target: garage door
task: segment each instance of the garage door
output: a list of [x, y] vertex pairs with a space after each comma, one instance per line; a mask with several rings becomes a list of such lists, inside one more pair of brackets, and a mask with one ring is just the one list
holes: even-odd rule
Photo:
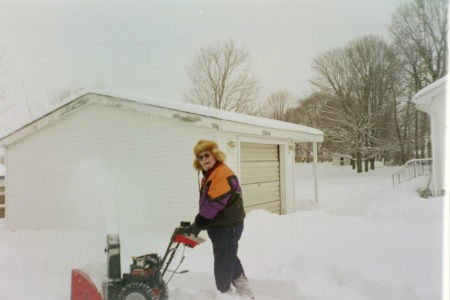
[[279, 214], [281, 213], [280, 180], [280, 173], [279, 150], [279, 145], [249, 143], [241, 143], [240, 154], [240, 180], [243, 192], [244, 206], [247, 212], [253, 209], [264, 209]]

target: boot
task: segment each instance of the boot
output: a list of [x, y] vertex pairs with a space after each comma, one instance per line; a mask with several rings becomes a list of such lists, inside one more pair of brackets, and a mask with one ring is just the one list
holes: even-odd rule
[[253, 292], [250, 288], [248, 279], [243, 275], [245, 274], [242, 274], [232, 282], [234, 287], [236, 288], [236, 292], [241, 296], [243, 297], [247, 297], [249, 299], [255, 299]]
[[239, 297], [238, 294], [237, 294], [230, 288], [227, 292], [223, 292], [217, 291], [216, 293], [215, 300], [233, 300], [238, 299], [235, 297]]

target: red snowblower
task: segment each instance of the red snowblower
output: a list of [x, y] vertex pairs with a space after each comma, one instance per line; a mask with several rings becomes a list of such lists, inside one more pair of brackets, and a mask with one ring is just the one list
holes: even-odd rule
[[[175, 228], [166, 251], [162, 258], [155, 253], [147, 254], [136, 257], [132, 257], [132, 262], [129, 273], [125, 273], [121, 277], [120, 254], [120, 244], [118, 234], [107, 234], [107, 245], [105, 251], [107, 255], [107, 280], [96, 285], [88, 272], [78, 269], [73, 269], [71, 277], [71, 300], [164, 300], [168, 299], [168, 294], [167, 285], [173, 275], [188, 272], [184, 271], [176, 272], [183, 261], [184, 257], [183, 255], [174, 271], [168, 269], [180, 245], [182, 245], [192, 248], [203, 242], [203, 238], [193, 236], [188, 233], [188, 228], [191, 222], [181, 222], [179, 227]], [[166, 282], [164, 276], [168, 270], [172, 274]]]

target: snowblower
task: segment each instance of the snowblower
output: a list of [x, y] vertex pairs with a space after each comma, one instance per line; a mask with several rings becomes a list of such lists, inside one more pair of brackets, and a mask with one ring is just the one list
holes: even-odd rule
[[[120, 244], [118, 234], [107, 234], [107, 245], [105, 251], [107, 255], [107, 280], [100, 283], [101, 287], [95, 284], [89, 273], [80, 269], [72, 269], [71, 296], [71, 300], [164, 300], [168, 299], [168, 294], [167, 285], [174, 274], [178, 274], [188, 272], [184, 271], [176, 272], [183, 261], [184, 256], [182, 256], [179, 263], [173, 271], [168, 269], [172, 261], [179, 246], [182, 245], [192, 248], [203, 242], [204, 238], [192, 236], [187, 232], [191, 222], [181, 222], [179, 227], [175, 228], [166, 251], [162, 258], [154, 253], [147, 254], [136, 257], [132, 257], [132, 262], [129, 273], [125, 273], [121, 277], [120, 256]], [[164, 276], [168, 270], [172, 274], [166, 282]]]

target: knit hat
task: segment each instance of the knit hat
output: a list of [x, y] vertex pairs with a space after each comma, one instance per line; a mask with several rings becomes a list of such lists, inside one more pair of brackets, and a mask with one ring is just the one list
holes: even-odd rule
[[212, 155], [213, 155], [217, 162], [224, 162], [226, 158], [226, 154], [220, 150], [218, 145], [215, 141], [209, 140], [199, 140], [196, 145], [195, 145], [193, 150], [195, 157], [194, 163], [193, 164], [194, 168], [198, 171], [201, 171], [202, 169], [200, 162], [198, 159], [198, 155], [202, 152], [206, 151], [210, 151]]

